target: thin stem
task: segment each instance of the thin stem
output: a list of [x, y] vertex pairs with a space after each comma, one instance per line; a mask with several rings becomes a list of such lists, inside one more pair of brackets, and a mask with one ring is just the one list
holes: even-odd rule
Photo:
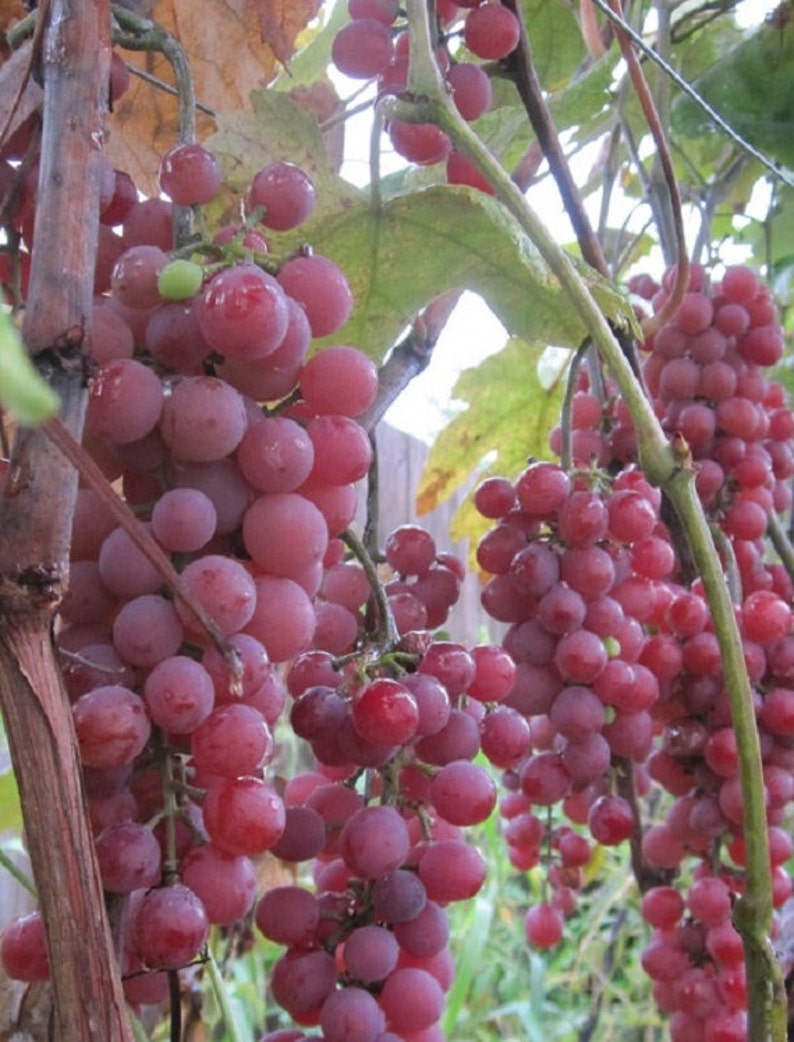
[[[114, 17], [121, 31], [114, 32], [114, 42], [128, 50], [160, 51], [172, 66], [175, 82], [175, 91], [178, 102], [178, 137], [180, 143], [190, 143], [196, 140], [196, 103], [192, 72], [184, 47], [178, 39], [155, 23], [147, 19], [142, 19], [125, 8], [115, 5], [113, 9]], [[174, 246], [180, 248], [192, 238], [192, 208], [174, 205]]]
[[[160, 78], [134, 64], [126, 63], [126, 67], [131, 75], [135, 76], [159, 90], [173, 96], [179, 97], [179, 90], [174, 86], [167, 83]], [[218, 111], [196, 99], [195, 106], [196, 110], [201, 112], [213, 119], [217, 119], [218, 115]], [[321, 128], [325, 127], [324, 123]]]
[[[687, 250], [680, 195], [670, 152], [661, 120], [640, 64], [632, 47], [631, 38], [616, 24], [616, 34], [622, 54], [627, 65], [632, 84], [639, 100], [657, 150], [654, 163], [661, 168], [672, 224], [674, 243], [670, 250], [674, 249], [677, 262], [675, 282], [667, 299], [658, 311], [643, 322], [643, 332], [649, 337], [674, 315], [681, 303], [689, 287], [690, 264]], [[613, 10], [622, 18], [621, 0], [610, 0]], [[651, 186], [652, 192], [657, 193], [656, 182], [652, 177]]]
[[767, 524], [767, 532], [772, 544], [788, 574], [794, 579], [794, 550], [779, 516], [775, 513], [770, 513]]
[[579, 371], [582, 363], [591, 345], [588, 337], [577, 349], [572, 359], [569, 367], [561, 410], [561, 464], [564, 470], [570, 472], [573, 466], [572, 445], [572, 407]]
[[609, 276], [608, 266], [602, 249], [585, 209], [581, 195], [572, 174], [534, 66], [531, 43], [521, 4], [514, 0], [505, 0], [504, 5], [513, 11], [519, 21], [520, 29], [519, 45], [509, 59], [518, 90], [528, 114], [531, 123], [558, 188], [564, 207], [570, 218], [584, 260], [605, 277]]
[[375, 637], [376, 641], [384, 643], [390, 648], [397, 644], [400, 638], [386, 594], [377, 572], [376, 566], [361, 540], [353, 530], [349, 529], [342, 534], [342, 539], [362, 566], [369, 582], [375, 600], [378, 616], [378, 625]]
[[15, 863], [1, 847], [0, 850], [0, 867], [4, 868], [16, 881], [20, 885], [36, 898], [38, 898], [38, 892], [35, 885], [25, 872], [21, 869]]
[[246, 1042], [246, 1036], [238, 1022], [228, 996], [226, 983], [221, 974], [216, 961], [209, 947], [206, 954], [206, 966], [215, 998], [219, 1006], [227, 1034], [228, 1042]]

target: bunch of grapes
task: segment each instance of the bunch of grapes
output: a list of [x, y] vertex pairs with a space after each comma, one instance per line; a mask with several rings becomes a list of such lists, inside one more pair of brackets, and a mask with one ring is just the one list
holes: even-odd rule
[[[461, 116], [468, 121], [476, 121], [490, 108], [492, 97], [491, 80], [481, 64], [471, 60], [500, 61], [507, 58], [519, 44], [520, 24], [516, 15], [505, 6], [479, 1], [475, 3], [438, 3], [437, 8], [437, 29], [436, 57], [451, 97]], [[407, 88], [410, 40], [404, 17], [396, 0], [349, 0], [348, 11], [351, 20], [337, 32], [332, 45], [332, 59], [339, 71], [354, 79], [377, 79], [378, 96], [399, 94]], [[465, 184], [490, 193], [492, 189], [466, 157], [453, 148], [447, 135], [433, 123], [412, 123], [391, 117], [386, 127], [393, 150], [414, 164], [427, 165], [445, 162], [447, 181], [452, 184]], [[449, 47], [461, 35], [466, 49], [453, 53]]]
[[[177, 251], [173, 247], [173, 207], [200, 207], [216, 195], [223, 176], [214, 155], [197, 143], [169, 150], [159, 172], [163, 198], [141, 200], [128, 175], [108, 168], [97, 268], [85, 448], [139, 519], [149, 541], [179, 574], [179, 596], [166, 583], [162, 569], [94, 486], [78, 490], [68, 589], [59, 610], [57, 641], [73, 715], [103, 888], [122, 907], [120, 959], [126, 997], [135, 1006], [167, 1000], [168, 975], [202, 961], [211, 925], [245, 932], [252, 919], [266, 938], [285, 947], [269, 982], [274, 999], [298, 1024], [320, 1024], [325, 1039], [363, 1042], [442, 1038], [439, 1023], [453, 975], [446, 904], [476, 895], [485, 878], [485, 862], [463, 830], [488, 818], [496, 804], [497, 788], [489, 770], [471, 761], [481, 752], [500, 769], [514, 765], [529, 749], [529, 727], [518, 711], [502, 703], [513, 686], [516, 666], [505, 650], [485, 643], [471, 649], [432, 637], [458, 598], [464, 568], [419, 526], [403, 524], [386, 539], [379, 571], [349, 529], [373, 455], [368, 433], [357, 421], [378, 395], [378, 372], [368, 357], [344, 343], [310, 353], [311, 340], [336, 333], [351, 313], [352, 295], [341, 269], [309, 248], [279, 253], [279, 234], [299, 227], [313, 211], [316, 189], [303, 169], [276, 161], [255, 174], [244, 199], [245, 221]], [[14, 977], [36, 981], [49, 975], [43, 925], [38, 912], [9, 924], [0, 943], [3, 964]], [[259, 891], [256, 864], [266, 854], [300, 870], [304, 884]], [[313, 765], [283, 780], [277, 724], [298, 761]], [[22, 245], [35, 249], [24, 208], [20, 213]]]
[[[511, 625], [502, 643], [516, 663], [517, 681], [506, 702], [528, 718], [533, 752], [516, 768], [505, 772], [501, 810], [511, 861], [521, 870], [545, 863], [551, 897], [527, 912], [526, 929], [529, 942], [544, 948], [559, 942], [594, 841], [606, 846], [632, 840], [641, 859], [644, 916], [654, 931], [643, 958], [659, 1008], [671, 1015], [671, 1038], [731, 1042], [746, 1037], [746, 993], [742, 941], [731, 921], [732, 906], [742, 890], [745, 853], [737, 747], [717, 639], [700, 580], [693, 576], [675, 531], [662, 522], [663, 500], [635, 468], [636, 442], [630, 414], [613, 387], [596, 388], [582, 375], [568, 416], [572, 473], [553, 463], [533, 463], [515, 480], [488, 478], [474, 493], [481, 514], [498, 522], [477, 547], [478, 564], [493, 576], [483, 590], [483, 605], [494, 618]], [[791, 894], [791, 839], [781, 826], [793, 795], [792, 579], [781, 564], [769, 559], [765, 538], [770, 514], [789, 510], [794, 469], [794, 422], [782, 388], [763, 372], [782, 357], [783, 336], [773, 299], [753, 271], [736, 265], [713, 285], [703, 269], [694, 267], [688, 292], [677, 313], [645, 343], [642, 374], [664, 428], [691, 457], [697, 490], [709, 520], [722, 532], [721, 554], [734, 599], [756, 710], [763, 762], [774, 904], [779, 908]], [[629, 286], [639, 298], [661, 308], [676, 276], [671, 270], [660, 287], [644, 276]], [[669, 794], [662, 817], [643, 822], [640, 800], [660, 787]], [[550, 829], [538, 809], [559, 802], [570, 824]], [[688, 890], [676, 881], [694, 858], [697, 867]], [[552, 448], [563, 451], [563, 429], [552, 431]], [[587, 825], [590, 840], [576, 828]]]

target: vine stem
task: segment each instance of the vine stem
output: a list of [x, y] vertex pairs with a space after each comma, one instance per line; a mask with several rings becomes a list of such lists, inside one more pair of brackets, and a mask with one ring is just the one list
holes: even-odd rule
[[649, 479], [664, 489], [679, 515], [707, 596], [722, 657], [725, 683], [737, 740], [747, 851], [746, 890], [735, 909], [735, 922], [744, 940], [747, 966], [749, 1037], [756, 1042], [785, 1042], [787, 1011], [782, 975], [769, 940], [773, 909], [761, 754], [749, 679], [744, 662], [738, 625], [716, 549], [694, 486], [694, 475], [685, 453], [676, 453], [666, 438], [653, 409], [598, 304], [568, 256], [497, 161], [460, 116], [445, 91], [435, 59], [424, 0], [406, 0], [412, 40], [408, 95], [392, 104], [396, 116], [414, 122], [434, 122], [449, 135], [455, 147], [465, 154], [486, 178], [558, 280], [615, 377], [637, 431], [639, 461]]
[[246, 1038], [235, 1016], [233, 1008], [230, 1002], [225, 981], [222, 976], [216, 961], [209, 947], [207, 953], [206, 966], [214, 994], [222, 1015], [229, 1042], [246, 1042]]
[[352, 529], [348, 529], [340, 536], [362, 566], [369, 582], [375, 601], [379, 617], [375, 638], [378, 643], [384, 642], [391, 648], [399, 642], [400, 638], [389, 603], [372, 558], [358, 535]]

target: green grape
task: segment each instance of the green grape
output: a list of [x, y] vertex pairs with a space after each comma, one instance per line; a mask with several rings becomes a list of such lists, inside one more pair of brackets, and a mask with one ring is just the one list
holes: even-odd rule
[[204, 273], [202, 266], [192, 261], [178, 259], [170, 262], [162, 269], [158, 277], [158, 289], [161, 297], [167, 300], [182, 300], [193, 296], [201, 287], [203, 281]]

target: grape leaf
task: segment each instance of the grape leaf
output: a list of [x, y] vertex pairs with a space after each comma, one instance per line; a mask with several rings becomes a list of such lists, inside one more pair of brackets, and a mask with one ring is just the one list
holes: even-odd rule
[[[219, 112], [247, 107], [250, 91], [271, 82], [279, 69], [279, 61], [288, 61], [298, 33], [316, 13], [318, 0], [204, 0], [199, 14], [193, 0], [157, 0], [151, 17], [180, 40], [192, 66], [196, 99]], [[131, 87], [117, 102], [111, 118], [108, 153], [114, 165], [128, 171], [142, 191], [158, 195], [157, 173], [162, 155], [177, 141], [177, 103], [174, 97], [134, 76]], [[174, 81], [170, 65], [161, 54], [127, 52], [124, 59], [171, 85]], [[204, 139], [214, 126], [206, 116], [199, 116], [198, 139]], [[271, 12], [267, 20], [268, 40], [262, 41], [262, 21], [266, 7]]]
[[252, 0], [259, 21], [262, 40], [270, 45], [278, 61], [287, 66], [294, 51], [298, 35], [317, 14], [321, 5], [321, 0], [304, 0], [300, 2], [293, 0]]
[[559, 416], [565, 381], [559, 378], [546, 390], [538, 376], [538, 365], [545, 349], [545, 345], [512, 338], [502, 350], [461, 374], [452, 391], [452, 398], [465, 404], [465, 409], [451, 420], [432, 445], [417, 492], [416, 501], [418, 514], [425, 514], [451, 496], [489, 456], [488, 472], [515, 475], [526, 465], [527, 457], [551, 458], [547, 435]]
[[587, 54], [576, 18], [570, 5], [557, 0], [520, 0], [523, 16], [532, 50], [533, 61], [539, 80], [546, 91], [557, 90], [568, 82], [582, 60]]
[[[717, 112], [749, 142], [787, 166], [794, 167], [794, 21], [782, 25], [764, 24], [716, 61], [707, 72], [695, 81], [694, 88]], [[672, 108], [672, 128], [688, 138], [713, 133], [714, 127], [707, 114], [690, 97], [680, 96]]]
[[[345, 271], [354, 296], [354, 310], [348, 323], [334, 335], [334, 341], [353, 344], [380, 360], [425, 303], [449, 289], [469, 289], [481, 295], [511, 333], [527, 339], [566, 346], [577, 346], [587, 332], [562, 290], [513, 218], [498, 201], [472, 189], [443, 185], [388, 200], [379, 208], [366, 204], [349, 206], [344, 211], [307, 224], [300, 229], [301, 241], [311, 242], [316, 251], [330, 257]], [[620, 294], [590, 271], [585, 276], [601, 306], [618, 323], [631, 321], [630, 308]], [[421, 257], [421, 279], [417, 279], [417, 263]]]
[[0, 408], [7, 411], [18, 423], [28, 426], [39, 424], [57, 412], [59, 403], [57, 396], [50, 386], [42, 380], [26, 352], [19, 332], [6, 312], [0, 310]]

